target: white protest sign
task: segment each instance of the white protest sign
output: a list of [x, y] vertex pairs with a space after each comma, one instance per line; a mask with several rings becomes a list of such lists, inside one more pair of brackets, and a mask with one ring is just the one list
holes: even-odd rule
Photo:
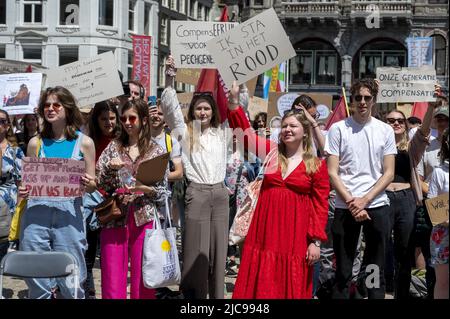
[[216, 38], [207, 42], [207, 49], [211, 54], [222, 77], [225, 82], [227, 87], [231, 87], [234, 80], [241, 84], [262, 73], [276, 65], [289, 59], [297, 55], [281, 24], [275, 11], [271, 8], [239, 25], [232, 30], [227, 32]]
[[213, 58], [206, 50], [206, 42], [230, 30], [235, 27], [238, 23], [220, 22], [188, 21], [181, 21], [171, 20], [171, 38], [170, 43], [171, 49], [171, 53], [174, 58], [176, 67], [179, 68], [216, 68]]
[[14, 74], [8, 74], [0, 75], [0, 95], [2, 100], [0, 104], [0, 109], [7, 111], [9, 115], [29, 114], [33, 114], [35, 109], [38, 105], [41, 91], [42, 79], [42, 73], [18, 73]]
[[376, 76], [380, 82], [380, 86], [377, 98], [378, 103], [414, 102], [432, 102], [436, 100], [434, 96], [434, 86], [436, 83], [436, 70], [431, 66], [423, 66], [419, 68], [406, 68], [384, 67], [377, 67]]
[[104, 100], [117, 96], [123, 95], [122, 84], [120, 80], [115, 62], [113, 53], [110, 51], [90, 58], [64, 65], [48, 71], [46, 85], [47, 87], [62, 86], [69, 90], [75, 96], [80, 107], [91, 105]]
[[289, 94], [285, 94], [278, 98], [277, 103], [278, 115], [283, 116], [285, 112], [290, 110], [292, 106], [294, 101], [299, 95], [300, 94], [294, 93], [287, 93]]

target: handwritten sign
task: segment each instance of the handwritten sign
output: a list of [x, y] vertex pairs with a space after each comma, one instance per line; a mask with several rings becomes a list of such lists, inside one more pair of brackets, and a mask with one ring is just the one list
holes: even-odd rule
[[171, 20], [171, 49], [177, 68], [216, 68], [213, 58], [206, 50], [206, 42], [235, 27], [238, 23], [224, 22], [185, 21], [181, 21]]
[[85, 173], [85, 161], [76, 161], [71, 159], [51, 158], [38, 158], [24, 157], [22, 160], [22, 185], [28, 189], [29, 193], [29, 197], [79, 197], [83, 195], [83, 187], [81, 183], [81, 178]]
[[200, 69], [178, 69], [176, 73], [176, 81], [184, 83], [193, 85], [197, 85], [198, 81], [200, 77], [201, 71]]
[[71, 63], [48, 71], [46, 85], [47, 87], [61, 85], [68, 89], [76, 98], [79, 106], [88, 106], [107, 99], [124, 94], [112, 51], [107, 52], [91, 58]]
[[437, 99], [434, 96], [434, 86], [436, 82], [436, 70], [431, 66], [423, 66], [419, 68], [404, 68], [382, 67], [377, 68], [376, 75], [380, 82], [380, 86], [377, 98], [377, 102], [382, 103], [411, 102], [433, 102]]
[[34, 114], [34, 108], [38, 107], [42, 83], [42, 73], [19, 73], [15, 74], [8, 74], [0, 75], [0, 95], [1, 99], [0, 108], [8, 112], [9, 115], [30, 114]]
[[231, 87], [234, 80], [241, 84], [262, 73], [276, 65], [297, 55], [283, 28], [274, 9], [271, 8], [239, 25], [232, 30], [227, 32], [216, 38], [207, 42], [207, 49], [217, 63], [217, 67], [228, 88]]
[[433, 65], [433, 54], [432, 37], [411, 37], [406, 39], [407, 44], [408, 48], [408, 67], [419, 67], [425, 65]]
[[268, 101], [259, 97], [255, 96], [254, 96], [250, 98], [250, 99], [248, 107], [248, 110], [250, 117], [251, 120], [254, 120], [256, 115], [261, 112], [263, 112], [267, 113], [268, 105]]
[[433, 226], [435, 226], [449, 220], [449, 193], [445, 193], [430, 199], [425, 200], [425, 202], [429, 216]]

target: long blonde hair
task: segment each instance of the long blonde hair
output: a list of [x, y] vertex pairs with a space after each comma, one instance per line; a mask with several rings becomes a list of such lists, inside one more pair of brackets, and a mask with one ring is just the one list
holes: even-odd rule
[[393, 113], [393, 112], [401, 114], [405, 122], [405, 130], [402, 135], [400, 142], [397, 145], [398, 150], [403, 151], [407, 151], [409, 146], [409, 139], [408, 128], [406, 122], [407, 120], [405, 114], [401, 111], [397, 109], [394, 109], [387, 114], [386, 117], [387, 119], [387, 115]]
[[[304, 151], [303, 156], [303, 161], [306, 167], [306, 173], [309, 175], [313, 174], [320, 168], [321, 162], [314, 152], [315, 152], [312, 142], [312, 128], [310, 123], [305, 116], [302, 111], [297, 110], [293, 110], [286, 113], [285, 114], [282, 119], [282, 123], [289, 117], [295, 117], [297, 121], [299, 121], [304, 129], [303, 146]], [[285, 174], [288, 165], [288, 161], [286, 151], [286, 146], [280, 139], [280, 143], [278, 145], [278, 160], [280, 164], [283, 175]]]

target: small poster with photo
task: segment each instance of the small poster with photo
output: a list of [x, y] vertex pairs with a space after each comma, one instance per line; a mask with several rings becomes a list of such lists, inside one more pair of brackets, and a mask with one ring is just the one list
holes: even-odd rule
[[18, 73], [14, 74], [8, 74], [0, 75], [0, 93], [1, 99], [0, 108], [8, 112], [9, 115], [33, 114], [35, 108], [37, 108], [40, 96], [42, 81], [42, 73]]

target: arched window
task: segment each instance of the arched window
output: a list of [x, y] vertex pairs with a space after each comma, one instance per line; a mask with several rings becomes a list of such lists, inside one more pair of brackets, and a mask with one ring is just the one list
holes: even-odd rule
[[291, 59], [289, 65], [289, 84], [299, 84], [314, 85], [318, 84], [325, 85], [340, 85], [341, 79], [341, 63], [339, 55], [332, 45], [322, 40], [306, 40], [295, 45], [297, 56]]
[[446, 56], [447, 58], [446, 49], [446, 41], [444, 37], [438, 34], [434, 34], [433, 36], [432, 34], [433, 40], [434, 53], [433, 60], [435, 65], [436, 71], [436, 75], [439, 76], [445, 76], [446, 64]]
[[402, 67], [406, 66], [407, 52], [403, 45], [393, 40], [375, 40], [363, 45], [357, 53], [353, 60], [353, 68], [354, 72], [353, 77], [359, 79], [368, 77], [371, 78], [375, 78], [376, 74], [376, 68], [381, 67], [398, 66]]

